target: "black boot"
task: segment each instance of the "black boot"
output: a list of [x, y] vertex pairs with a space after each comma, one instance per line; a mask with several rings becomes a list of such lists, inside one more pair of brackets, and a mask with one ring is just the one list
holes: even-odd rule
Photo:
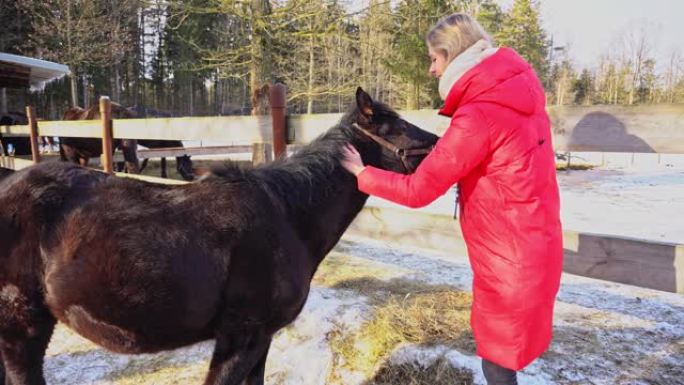
[[517, 372], [500, 366], [494, 363], [484, 359], [482, 361], [482, 369], [488, 385], [517, 385]]

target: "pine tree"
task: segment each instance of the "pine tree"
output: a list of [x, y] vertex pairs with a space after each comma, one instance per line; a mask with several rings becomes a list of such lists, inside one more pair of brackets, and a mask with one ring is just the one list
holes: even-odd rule
[[573, 90], [575, 94], [574, 99], [574, 104], [587, 105], [593, 102], [594, 94], [594, 78], [591, 72], [587, 69], [583, 69], [583, 70], [580, 76], [575, 82], [573, 86]]
[[405, 85], [405, 108], [409, 110], [418, 109], [421, 104], [421, 99], [425, 99], [431, 104], [438, 100], [436, 90], [436, 81], [430, 77], [428, 72], [429, 64], [425, 39], [428, 31], [440, 18], [457, 10], [451, 1], [431, 0], [404, 0], [399, 5], [395, 13], [394, 36], [394, 48], [393, 53], [384, 63], [389, 69]]
[[542, 27], [539, 12], [539, 6], [536, 0], [515, 0], [513, 6], [500, 31], [496, 33], [495, 38], [500, 45], [507, 46], [513, 48], [533, 66], [539, 77], [543, 80], [547, 77], [548, 68], [546, 59], [549, 51], [549, 44], [546, 33]]
[[390, 2], [382, 0], [371, 0], [364, 16], [359, 25], [360, 32], [359, 43], [361, 54], [361, 77], [360, 82], [367, 91], [377, 100], [384, 100], [384, 94], [389, 92], [390, 74], [386, 65], [378, 65], [391, 56], [393, 51], [392, 14]]
[[500, 33], [507, 16], [502, 10], [500, 6], [492, 0], [479, 0], [475, 1], [471, 0], [469, 1], [465, 1], [470, 5], [468, 8], [464, 8], [464, 11], [475, 16], [476, 20], [480, 23], [488, 34], [494, 39]]

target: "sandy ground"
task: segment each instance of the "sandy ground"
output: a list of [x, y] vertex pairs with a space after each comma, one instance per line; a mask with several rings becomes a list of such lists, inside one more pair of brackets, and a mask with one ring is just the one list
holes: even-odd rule
[[[548, 352], [520, 374], [520, 384], [583, 384], [652, 384], [667, 385], [684, 384], [684, 296], [564, 274], [555, 313], [555, 339]], [[373, 310], [366, 298], [348, 290], [315, 285], [302, 313], [294, 324], [280, 332], [273, 344], [267, 366], [267, 384], [314, 385], [330, 383], [332, 373], [343, 384], [371, 384], [363, 374], [334, 366], [336, 358], [330, 345], [331, 333], [352, 333], [360, 328]], [[210, 342], [156, 355], [131, 356], [111, 354], [96, 347], [60, 326], [52, 339], [45, 365], [47, 384], [201, 384], [213, 348]], [[446, 284], [462, 290], [470, 290], [472, 275], [465, 259], [425, 250], [399, 250], [380, 242], [347, 237], [334, 250], [330, 257], [348, 256], [373, 275], [382, 270], [382, 278], [399, 277], [424, 285]], [[397, 365], [403, 363], [426, 367], [438, 359], [445, 359], [449, 364], [472, 372], [472, 380], [468, 384], [484, 384], [477, 357], [468, 351], [460, 351], [444, 346], [421, 346], [405, 345], [397, 348], [386, 360], [386, 364]]]

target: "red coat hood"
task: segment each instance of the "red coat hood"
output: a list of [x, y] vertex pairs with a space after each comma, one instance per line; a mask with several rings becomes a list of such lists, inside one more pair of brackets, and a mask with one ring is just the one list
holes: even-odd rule
[[[465, 104], [475, 102], [485, 102], [494, 103], [517, 111], [526, 115], [534, 114], [540, 106], [544, 106], [544, 102], [540, 103], [539, 97], [543, 99], [544, 95], [540, 93], [541, 87], [532, 87], [531, 84], [538, 83], [534, 69], [512, 49], [501, 47], [498, 51], [475, 66], [463, 75], [452, 87], [439, 114], [451, 117], [459, 107]], [[529, 81], [533, 78], [534, 82]]]

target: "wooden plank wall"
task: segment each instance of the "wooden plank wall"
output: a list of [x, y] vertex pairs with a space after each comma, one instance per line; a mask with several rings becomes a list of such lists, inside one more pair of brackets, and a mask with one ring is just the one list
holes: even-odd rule
[[[564, 242], [564, 272], [588, 277], [633, 285], [671, 292], [684, 293], [684, 245], [633, 239], [622, 237], [598, 234], [591, 234], [565, 230], [563, 236]], [[458, 256], [466, 256], [467, 252], [458, 221], [447, 215], [430, 214], [393, 208], [365, 207], [352, 224], [345, 234], [389, 242], [393, 244], [432, 249]]]
[[[557, 151], [639, 152], [675, 153], [684, 154], [684, 106], [626, 106], [552, 107], [548, 109], [554, 131], [554, 146]], [[118, 138], [193, 140], [207, 142], [217, 141], [226, 144], [245, 145], [260, 142], [273, 142], [271, 116], [225, 116], [215, 117], [113, 120], [114, 136]], [[290, 143], [306, 144], [340, 121], [342, 114], [315, 114], [311, 115], [294, 115], [288, 117], [288, 138]], [[60, 136], [101, 137], [101, 121], [38, 121], [40, 136]], [[445, 131], [449, 124], [449, 119], [437, 115], [435, 110], [399, 111], [405, 119], [422, 128], [440, 135]], [[0, 135], [29, 135], [29, 126], [0, 126]]]

